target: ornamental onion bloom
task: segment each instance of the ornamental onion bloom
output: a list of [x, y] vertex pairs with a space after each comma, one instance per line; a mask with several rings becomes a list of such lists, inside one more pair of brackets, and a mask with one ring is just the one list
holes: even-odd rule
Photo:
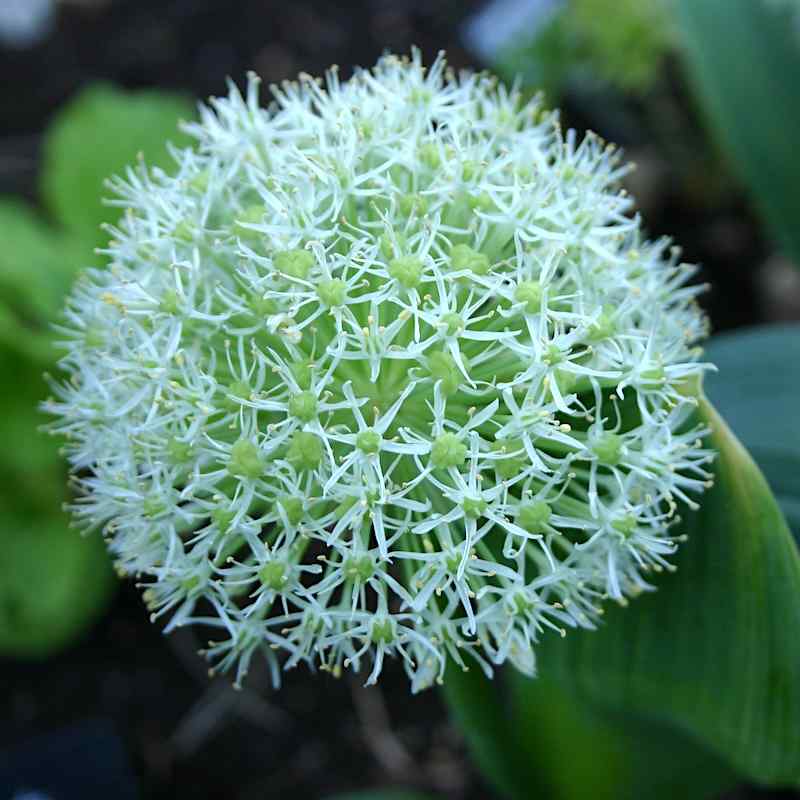
[[213, 100], [187, 128], [197, 145], [174, 153], [176, 168], [171, 174], [139, 164], [109, 183], [124, 216], [111, 233], [107, 269], [87, 271], [71, 294], [63, 327], [65, 380], [45, 407], [56, 416], [81, 491], [73, 510], [80, 524], [103, 529], [119, 569], [140, 579], [153, 620], [170, 613], [167, 631], [182, 625], [212, 626], [218, 630], [205, 653], [218, 670], [232, 670], [238, 685], [255, 656], [265, 657], [277, 685], [281, 670], [302, 662], [331, 671], [367, 668], [374, 683], [387, 657], [400, 659], [416, 692], [441, 679], [447, 660], [478, 663], [487, 673], [506, 660], [532, 675], [539, 635], [595, 625], [605, 598], [621, 601], [648, 588], [647, 574], [667, 567], [676, 547], [676, 505], [708, 485], [710, 453], [693, 421], [688, 385], [704, 370], [693, 344], [707, 332], [687, 267], [667, 240], [646, 241], [619, 180], [627, 171], [613, 148], [591, 133], [582, 141], [560, 129], [557, 116], [484, 74], [452, 74], [441, 57], [427, 70], [416, 53], [409, 59], [389, 55], [343, 84], [334, 66], [323, 81], [305, 75], [272, 89], [274, 103], [260, 107], [258, 78], [249, 75], [246, 93]]

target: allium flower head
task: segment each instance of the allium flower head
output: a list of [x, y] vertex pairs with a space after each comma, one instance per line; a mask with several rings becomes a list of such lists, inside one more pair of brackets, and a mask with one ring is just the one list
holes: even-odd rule
[[174, 175], [140, 165], [110, 184], [124, 213], [107, 251], [109, 267], [86, 273], [68, 303], [63, 366], [70, 375], [50, 402], [82, 490], [74, 512], [88, 526], [102, 526], [120, 570], [139, 576], [154, 619], [171, 611], [168, 627], [199, 624], [220, 629], [205, 654], [221, 669], [233, 668], [238, 684], [256, 653], [266, 658], [277, 683], [281, 668], [304, 662], [334, 671], [367, 667], [374, 682], [388, 656], [400, 658], [416, 691], [440, 679], [448, 657], [463, 666], [474, 658], [486, 671], [508, 659], [524, 672], [534, 672], [534, 644], [543, 631], [593, 625], [607, 596], [620, 601], [647, 588], [647, 573], [665, 567], [677, 544], [672, 528], [677, 502], [707, 485], [709, 455], [692, 424], [686, 384], [704, 369], [691, 346], [706, 330], [686, 267], [668, 241], [646, 242], [618, 179], [626, 172], [613, 148], [593, 135], [562, 134], [556, 116], [483, 74], [452, 75], [441, 57], [426, 71], [416, 52], [410, 60], [389, 56], [342, 84], [334, 67], [323, 82], [305, 75], [276, 89], [269, 108], [259, 106], [259, 81], [250, 75], [244, 98], [236, 89], [202, 109], [199, 123], [186, 125], [197, 146], [177, 152]]

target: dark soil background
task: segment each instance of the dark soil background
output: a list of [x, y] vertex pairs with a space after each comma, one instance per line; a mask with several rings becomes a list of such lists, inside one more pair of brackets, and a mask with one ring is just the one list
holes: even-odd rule
[[[436, 692], [410, 697], [404, 675], [390, 665], [379, 689], [298, 670], [289, 673], [279, 694], [253, 680], [245, 692], [234, 693], [225, 682], [209, 682], [190, 635], [182, 633], [165, 640], [150, 622], [133, 586], [121, 585], [111, 610], [84, 639], [59, 656], [43, 663], [0, 662], [0, 754], [25, 746], [41, 749], [42, 769], [46, 769], [52, 743], [39, 737], [92, 720], [100, 724], [101, 738], [116, 735], [140, 797], [243, 800], [291, 797], [316, 800], [333, 792], [389, 785], [433, 791], [452, 800], [475, 800], [494, 797], [470, 762]], [[59, 4], [52, 32], [36, 46], [23, 50], [0, 49], [0, 194], [20, 193], [34, 200], [40, 137], [54, 111], [86, 83], [105, 79], [125, 86], [178, 89], [200, 98], [225, 92], [225, 76], [241, 79], [247, 69], [256, 69], [267, 83], [294, 76], [301, 69], [314, 74], [337, 62], [346, 76], [354, 64], [371, 65], [385, 48], [404, 52], [415, 43], [429, 62], [443, 48], [454, 66], [482, 66], [460, 43], [461, 23], [480, 4], [479, 0], [364, 0], [358, 2], [235, 0], [74, 0]], [[782, 261], [773, 255], [741, 193], [709, 145], [676, 64], [667, 64], [655, 98], [646, 103], [572, 92], [564, 102], [566, 123], [581, 129], [590, 127], [623, 146], [640, 167], [629, 181], [653, 235], [670, 234], [682, 245], [686, 261], [702, 263], [702, 277], [714, 286], [703, 299], [716, 331], [798, 314], [797, 287]], [[800, 796], [742, 789], [736, 798]], [[101, 746], [94, 756], [98, 771], [109, 766]], [[116, 784], [119, 798], [126, 797], [122, 770]]]

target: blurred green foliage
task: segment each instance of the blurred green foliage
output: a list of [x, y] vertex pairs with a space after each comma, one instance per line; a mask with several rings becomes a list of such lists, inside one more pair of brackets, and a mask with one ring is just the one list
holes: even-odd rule
[[44, 657], [70, 642], [97, 616], [110, 598], [115, 581], [101, 536], [83, 537], [68, 527], [69, 518], [61, 509], [67, 499], [67, 476], [57, 441], [39, 430], [46, 420], [37, 409], [49, 391], [41, 373], [54, 370], [58, 354], [54, 329], [67, 292], [79, 269], [99, 261], [93, 250], [104, 242], [100, 224], [116, 220], [120, 210], [102, 205], [103, 179], [120, 172], [143, 151], [149, 164], [169, 168], [166, 140], [182, 144], [186, 138], [176, 132], [178, 119], [191, 116], [191, 104], [177, 96], [154, 92], [128, 92], [105, 85], [88, 88], [56, 115], [44, 141], [41, 192], [50, 220], [16, 197], [0, 197], [0, 228], [5, 236], [0, 258], [0, 412], [0, 534], [0, 653], [24, 657]]
[[[652, 92], [669, 52], [680, 58], [713, 138], [706, 146], [718, 145], [732, 172], [744, 183], [775, 242], [800, 267], [800, 159], [796, 158], [795, 141], [800, 125], [800, 2], [796, 0], [565, 0], [544, 24], [531, 31], [520, 31], [494, 58], [492, 66], [507, 81], [520, 77], [525, 88], [543, 90], [552, 104], [568, 89], [574, 89], [585, 105], [600, 108], [609, 120], [621, 114], [622, 100], [636, 94], [644, 103], [643, 113], [653, 126], [652, 137], [660, 138], [670, 160], [683, 149], [677, 139], [684, 135], [689, 145], [691, 122], [664, 119], [665, 92]], [[706, 152], [703, 184], [705, 189], [717, 180]], [[687, 161], [698, 155], [687, 150], [682, 157]]]
[[102, 203], [103, 198], [109, 196], [102, 183], [112, 175], [120, 174], [142, 154], [150, 166], [170, 167], [171, 163], [167, 148], [168, 141], [178, 146], [188, 145], [189, 137], [178, 130], [177, 121], [191, 116], [192, 110], [184, 98], [157, 91], [125, 92], [108, 85], [96, 85], [84, 91], [55, 118], [45, 137], [41, 191], [45, 206], [64, 230], [98, 247], [108, 240], [99, 226], [103, 223], [113, 223], [120, 217], [119, 209]]
[[676, 0], [681, 38], [690, 79], [700, 102], [700, 107], [718, 141], [730, 159], [733, 169], [746, 184], [772, 235], [796, 265], [800, 266], [800, 159], [797, 154], [797, 137], [800, 130], [800, 33], [789, 9], [751, 0]]
[[566, 84], [572, 81], [595, 82], [599, 80], [625, 91], [645, 92], [656, 79], [663, 54], [673, 45], [674, 31], [667, 0], [567, 0], [533, 36], [522, 31], [498, 54], [494, 67], [505, 80], [512, 80], [519, 76], [526, 85], [544, 89], [551, 103], [557, 101]]
[[800, 545], [800, 399], [800, 323], [787, 324], [761, 326], [713, 337], [707, 347], [706, 356], [720, 371], [708, 375], [706, 382], [707, 394], [762, 470], [797, 540]]

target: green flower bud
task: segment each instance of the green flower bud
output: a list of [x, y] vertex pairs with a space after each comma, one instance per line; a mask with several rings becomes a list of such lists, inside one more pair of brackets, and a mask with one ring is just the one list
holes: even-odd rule
[[245, 439], [240, 439], [232, 446], [227, 468], [230, 473], [235, 476], [244, 478], [255, 479], [259, 477], [263, 474], [264, 468], [258, 448], [252, 441]]
[[458, 467], [464, 464], [467, 454], [467, 447], [454, 433], [445, 433], [438, 436], [434, 441], [431, 451], [431, 461], [434, 466], [440, 468], [445, 468]]
[[281, 251], [276, 253], [273, 258], [273, 262], [276, 269], [280, 272], [291, 277], [301, 279], [306, 279], [315, 262], [313, 254], [307, 250], [299, 249], [291, 249], [293, 250]]
[[323, 451], [323, 445], [318, 436], [312, 433], [303, 431], [296, 431], [293, 436], [287, 454], [287, 460], [299, 471], [313, 470], [318, 467], [322, 459]]

